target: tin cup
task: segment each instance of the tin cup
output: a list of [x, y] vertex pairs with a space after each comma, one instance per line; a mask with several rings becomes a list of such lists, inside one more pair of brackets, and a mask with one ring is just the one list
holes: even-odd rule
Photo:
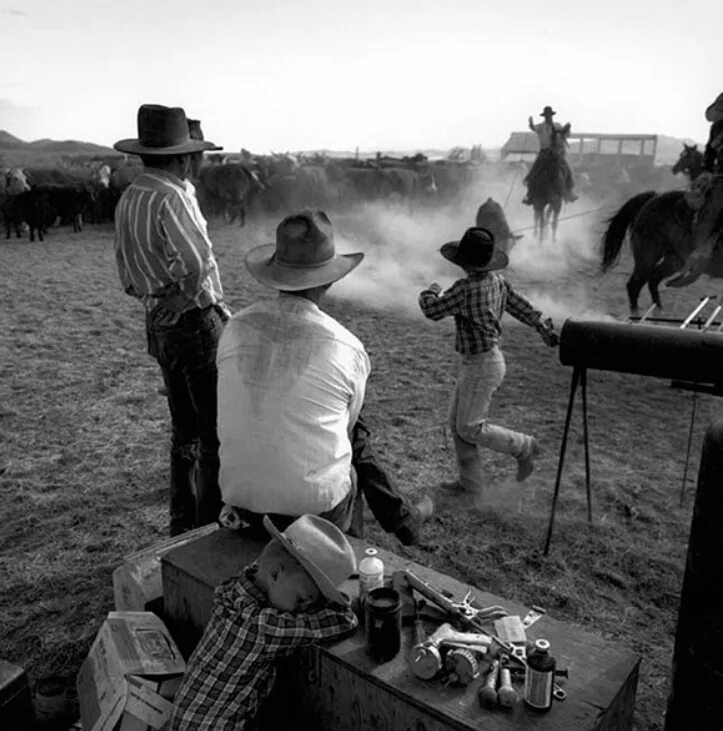
[[367, 637], [367, 650], [370, 656], [379, 662], [385, 662], [392, 659], [398, 654], [401, 644], [401, 609], [402, 605], [400, 593], [391, 587], [379, 587], [369, 591], [366, 597], [365, 606], [365, 622]]

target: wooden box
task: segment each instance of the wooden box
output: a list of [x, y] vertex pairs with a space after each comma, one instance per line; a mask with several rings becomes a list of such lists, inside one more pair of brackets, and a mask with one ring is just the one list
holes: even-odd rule
[[35, 724], [35, 718], [27, 676], [23, 669], [8, 662], [0, 659], [0, 727], [6, 731], [19, 731], [34, 728]]
[[[550, 712], [540, 714], [529, 710], [521, 700], [512, 711], [482, 709], [476, 697], [480, 679], [465, 687], [446, 686], [438, 680], [424, 681], [415, 677], [407, 664], [412, 645], [411, 627], [403, 627], [402, 651], [392, 660], [379, 665], [367, 655], [365, 633], [361, 627], [355, 635], [331, 647], [315, 647], [297, 654], [280, 675], [275, 692], [284, 702], [266, 705], [285, 709], [283, 719], [275, 718], [270, 725], [276, 731], [282, 727], [284, 718], [288, 729], [382, 731], [428, 731], [486, 729], [497, 731], [516, 729], [537, 729], [549, 731], [623, 731], [631, 729], [640, 658], [628, 650], [545, 615], [528, 630], [528, 639], [549, 639], [559, 667], [569, 668], [569, 679], [563, 683], [568, 697], [563, 701], [555, 701]], [[213, 589], [224, 579], [238, 572], [258, 555], [264, 545], [225, 528], [165, 554], [162, 559], [163, 587], [167, 622], [182, 652], [189, 653], [198, 641], [211, 612]], [[516, 602], [483, 592], [382, 549], [379, 553], [387, 574], [407, 567], [439, 589], [447, 590], [460, 600], [469, 588], [484, 606], [500, 604], [511, 614], [526, 615], [527, 608]], [[358, 593], [357, 581], [352, 579], [342, 588], [354, 598]], [[366, 547], [362, 541], [350, 539], [359, 559]], [[516, 689], [522, 694], [522, 685], [515, 683]]]

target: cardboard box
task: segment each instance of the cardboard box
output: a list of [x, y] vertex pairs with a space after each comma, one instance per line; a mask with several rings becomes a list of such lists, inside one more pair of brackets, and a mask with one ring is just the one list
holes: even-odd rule
[[77, 680], [77, 687], [82, 724], [85, 731], [148, 731], [162, 729], [170, 717], [173, 698], [185, 671], [185, 662], [163, 622], [152, 612], [110, 612], [81, 667]]
[[114, 605], [116, 611], [147, 611], [156, 609], [155, 603], [162, 598], [163, 591], [162, 584], [161, 559], [167, 552], [218, 530], [218, 525], [213, 523], [165, 540], [153, 546], [136, 552], [125, 557], [123, 564], [113, 571]]

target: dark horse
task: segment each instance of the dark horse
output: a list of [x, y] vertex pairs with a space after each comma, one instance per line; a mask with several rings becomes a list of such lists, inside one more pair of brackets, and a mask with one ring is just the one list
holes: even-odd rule
[[692, 234], [694, 211], [686, 204], [684, 191], [673, 191], [657, 194], [653, 191], [647, 191], [630, 198], [609, 221], [608, 227], [603, 237], [602, 270], [607, 271], [618, 259], [626, 233], [630, 231], [630, 242], [634, 260], [634, 270], [627, 283], [630, 311], [633, 316], [638, 315], [638, 296], [643, 286], [647, 283], [653, 302], [661, 309], [658, 286], [661, 281], [679, 271], [693, 249], [693, 238]]
[[529, 198], [532, 202], [534, 213], [534, 232], [540, 241], [545, 238], [548, 224], [551, 228], [553, 241], [555, 241], [559, 216], [562, 207], [563, 195], [565, 191], [564, 181], [561, 171], [559, 154], [547, 148], [539, 153], [539, 166], [529, 187]]
[[684, 143], [683, 148], [684, 148], [672, 169], [672, 174], [677, 174], [682, 172], [686, 174], [690, 181], [694, 181], [703, 171], [704, 154], [698, 150], [697, 145], [688, 145]]

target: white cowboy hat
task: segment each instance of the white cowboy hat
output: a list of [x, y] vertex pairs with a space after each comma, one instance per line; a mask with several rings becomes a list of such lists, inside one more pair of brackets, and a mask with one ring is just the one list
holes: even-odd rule
[[350, 606], [350, 598], [338, 589], [357, 569], [356, 557], [353, 549], [343, 532], [335, 525], [329, 521], [316, 515], [307, 514], [298, 518], [281, 533], [267, 516], [262, 517], [264, 526], [301, 565], [306, 570], [318, 587], [322, 595], [330, 601], [347, 606]]
[[244, 261], [250, 273], [262, 284], [278, 290], [297, 291], [333, 283], [348, 274], [362, 261], [364, 254], [360, 252], [340, 255], [335, 254], [334, 234], [330, 220], [324, 212], [319, 210], [304, 210], [287, 216], [277, 227], [275, 244], [261, 245], [250, 250]]

